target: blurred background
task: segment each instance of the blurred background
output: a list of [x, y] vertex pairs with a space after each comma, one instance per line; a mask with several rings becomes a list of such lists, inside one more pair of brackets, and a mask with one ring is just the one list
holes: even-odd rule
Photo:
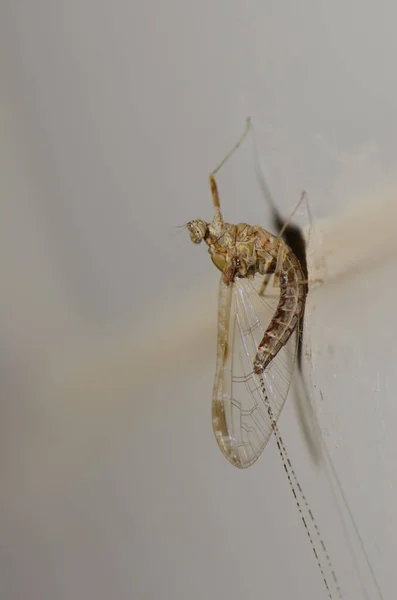
[[[325, 284], [310, 293], [305, 326], [304, 373], [319, 448], [315, 461], [302, 426], [308, 413], [291, 393], [279, 423], [297, 473], [320, 526], [346, 599], [394, 598], [395, 557], [397, 550], [397, 480], [395, 338], [397, 162], [395, 6], [388, 2], [287, 2], [222, 0], [195, 2], [94, 2], [90, 0], [3, 0], [0, 9], [1, 132], [0, 155], [1, 378], [0, 429], [0, 597], [9, 600], [268, 598], [327, 598], [325, 591], [272, 439], [260, 461], [243, 473], [228, 465], [213, 440], [210, 412], [215, 356], [218, 275], [203, 247], [194, 247], [182, 225], [191, 219], [213, 217], [207, 176], [236, 140], [249, 114], [254, 124], [260, 164], [281, 214], [289, 216], [304, 187], [309, 197], [311, 220], [302, 207], [296, 219], [308, 231], [310, 264]], [[218, 175], [225, 218], [272, 227], [271, 214], [257, 181], [250, 139]]]

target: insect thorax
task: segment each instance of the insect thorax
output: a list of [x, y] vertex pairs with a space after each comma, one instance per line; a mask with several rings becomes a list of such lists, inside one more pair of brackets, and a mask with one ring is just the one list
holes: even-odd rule
[[235, 225], [217, 222], [208, 224], [208, 233], [205, 240], [209, 247], [209, 252], [214, 263], [224, 274], [224, 283], [231, 283], [235, 277], [244, 277], [253, 278], [257, 273], [264, 274], [274, 270], [280, 246], [280, 239], [258, 226], [252, 226], [245, 223]]

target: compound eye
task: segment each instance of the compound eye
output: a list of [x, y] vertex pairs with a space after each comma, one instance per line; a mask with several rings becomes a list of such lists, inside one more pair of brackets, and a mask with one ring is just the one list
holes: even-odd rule
[[206, 232], [207, 226], [205, 222], [203, 221], [192, 221], [187, 224], [189, 231], [191, 239], [194, 243], [200, 243], [204, 237]]

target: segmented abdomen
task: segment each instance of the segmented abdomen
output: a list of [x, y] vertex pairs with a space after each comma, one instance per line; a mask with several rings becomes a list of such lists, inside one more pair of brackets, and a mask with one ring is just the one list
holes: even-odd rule
[[254, 361], [254, 370], [257, 375], [263, 372], [271, 361], [288, 340], [295, 329], [303, 313], [307, 288], [307, 283], [304, 279], [303, 271], [298, 260], [291, 250], [284, 242], [280, 242], [279, 252], [285, 254], [284, 259], [281, 261], [279, 278], [280, 282], [280, 299], [276, 311], [265, 332]]

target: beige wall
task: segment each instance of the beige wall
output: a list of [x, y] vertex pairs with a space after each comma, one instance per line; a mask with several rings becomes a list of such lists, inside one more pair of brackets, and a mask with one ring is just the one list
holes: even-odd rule
[[[215, 349], [217, 275], [202, 247], [192, 247], [185, 230], [175, 227], [192, 218], [212, 216], [207, 176], [241, 131], [247, 114], [253, 118], [262, 166], [281, 212], [288, 216], [303, 187], [308, 191], [312, 216], [311, 266], [326, 283], [311, 294], [307, 319], [305, 367], [306, 381], [329, 458], [315, 466], [300, 426], [302, 406], [291, 397], [281, 417], [280, 426], [334, 562], [346, 599], [393, 597], [396, 547], [396, 385], [395, 368], [396, 222], [393, 179], [397, 158], [395, 104], [396, 11], [390, 4], [367, 6], [352, 0], [332, 4], [257, 2], [93, 2], [89, 0], [18, 2], [7, 0], [0, 6], [0, 63], [2, 87], [0, 118], [0, 366], [1, 378], [0, 425], [0, 597], [9, 600], [121, 600], [243, 598], [326, 598], [326, 594], [272, 441], [259, 462], [245, 473], [231, 469], [218, 450], [211, 431], [210, 408]], [[226, 218], [270, 225], [270, 215], [255, 177], [251, 146], [249, 140], [218, 177]], [[298, 222], [308, 224], [308, 216], [300, 210]], [[347, 504], [362, 539], [360, 543]]]

